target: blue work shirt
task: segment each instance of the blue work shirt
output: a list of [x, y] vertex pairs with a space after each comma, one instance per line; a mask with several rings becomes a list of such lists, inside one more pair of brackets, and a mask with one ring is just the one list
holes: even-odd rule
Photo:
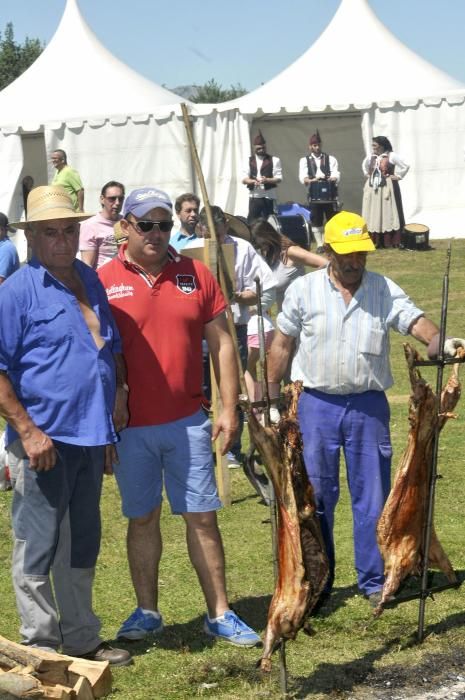
[[18, 270], [20, 266], [18, 254], [15, 245], [6, 237], [0, 241], [0, 277], [7, 278], [17, 270]]
[[[116, 387], [116, 373], [113, 353], [121, 353], [121, 341], [109, 307], [104, 289], [94, 271], [78, 259], [73, 263], [84, 285], [89, 302], [100, 322], [100, 333], [106, 344], [99, 350], [87, 325], [75, 295], [34, 258], [0, 286], [0, 369], [6, 372], [21, 403], [35, 424], [51, 438], [67, 443], [85, 446], [102, 445], [117, 441], [112, 420]], [[19, 436], [9, 425], [5, 441], [9, 444]]]
[[171, 235], [169, 243], [177, 252], [181, 252], [184, 247], [190, 242], [198, 238], [195, 233], [190, 235], [185, 234], [180, 230]]

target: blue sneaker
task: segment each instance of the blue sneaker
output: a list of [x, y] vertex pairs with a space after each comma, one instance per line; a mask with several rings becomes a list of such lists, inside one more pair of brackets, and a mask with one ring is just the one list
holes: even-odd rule
[[152, 613], [145, 613], [139, 606], [121, 626], [117, 634], [117, 639], [134, 641], [143, 639], [151, 634], [154, 635], [161, 633], [163, 629], [163, 621], [161, 615]]
[[206, 615], [204, 626], [205, 633], [217, 639], [221, 639], [235, 645], [251, 647], [255, 646], [262, 641], [258, 634], [247, 625], [244, 621], [239, 618], [235, 612], [228, 610], [217, 621], [211, 622]]

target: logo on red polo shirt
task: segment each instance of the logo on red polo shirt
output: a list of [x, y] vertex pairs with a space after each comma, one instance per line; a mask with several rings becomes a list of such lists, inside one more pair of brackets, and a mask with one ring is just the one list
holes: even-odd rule
[[185, 274], [176, 275], [177, 282], [177, 286], [182, 292], [186, 294], [190, 294], [194, 292], [196, 288], [196, 284], [195, 279], [193, 275]]

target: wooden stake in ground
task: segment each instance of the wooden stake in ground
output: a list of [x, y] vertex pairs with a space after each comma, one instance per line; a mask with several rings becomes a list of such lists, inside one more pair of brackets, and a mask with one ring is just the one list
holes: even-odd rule
[[[208, 228], [212, 239], [208, 242], [205, 262], [219, 282], [228, 305], [226, 313], [228, 328], [233, 339], [240, 381], [241, 393], [247, 395], [245, 383], [239, 351], [236, 331], [229, 303], [229, 297], [226, 280], [226, 267], [222, 252], [221, 244], [217, 242], [216, 230], [211, 212], [211, 208], [199, 158], [192, 134], [192, 129], [187, 108], [184, 102], [181, 106], [187, 136], [196, 173], [199, 182], [207, 218]], [[217, 466], [217, 478], [220, 497], [224, 505], [231, 505], [230, 479], [226, 456], [222, 456], [222, 439], [218, 438], [215, 445], [215, 450]], [[212, 406], [214, 421], [221, 411], [221, 404], [217, 385], [212, 366], [210, 365], [212, 392]], [[216, 263], [212, 264], [216, 254]]]

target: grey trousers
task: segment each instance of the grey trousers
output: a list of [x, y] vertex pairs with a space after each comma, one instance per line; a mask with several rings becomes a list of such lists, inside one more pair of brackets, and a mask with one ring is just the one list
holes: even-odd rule
[[56, 442], [58, 461], [54, 468], [48, 472], [37, 473], [31, 470], [20, 441], [16, 441], [8, 449], [17, 460], [14, 471], [13, 523], [14, 541], [12, 572], [18, 610], [21, 620], [21, 635], [24, 644], [55, 649], [61, 648], [64, 653], [72, 655], [83, 654], [95, 648], [101, 641], [99, 634], [101, 625], [92, 608], [92, 588], [100, 538], [99, 502], [103, 469], [103, 447], [85, 448]]

